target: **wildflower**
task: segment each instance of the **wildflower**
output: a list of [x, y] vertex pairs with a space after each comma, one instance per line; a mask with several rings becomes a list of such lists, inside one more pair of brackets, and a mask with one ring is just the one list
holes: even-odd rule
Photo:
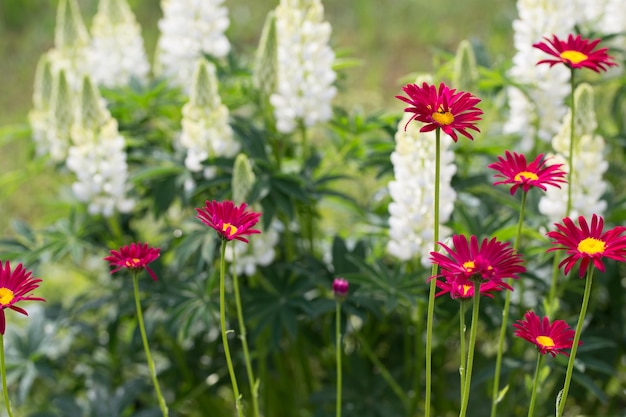
[[117, 250], [110, 250], [110, 256], [104, 258], [104, 260], [109, 262], [110, 266], [115, 267], [111, 272], [111, 275], [124, 267], [134, 273], [137, 273], [144, 269], [148, 272], [154, 281], [158, 280], [155, 274], [147, 265], [157, 259], [160, 255], [160, 249], [151, 247], [146, 243], [136, 242], [138, 243], [132, 243], [128, 246], [124, 246]]
[[[180, 143], [187, 151], [185, 166], [192, 171], [202, 171], [204, 160], [217, 157], [234, 157], [240, 149], [239, 143], [234, 138], [233, 131], [228, 123], [229, 115], [229, 109], [222, 103], [218, 92], [215, 66], [204, 59], [198, 59], [194, 73], [189, 102], [182, 107], [182, 132], [180, 138]], [[204, 170], [205, 177], [209, 178], [216, 170]]]
[[[465, 301], [473, 298], [475, 286], [473, 282], [463, 275], [447, 275], [444, 280], [436, 280], [436, 286], [442, 290], [434, 296], [438, 297], [446, 294], [450, 294], [451, 298], [456, 300]], [[480, 282], [480, 295], [493, 298], [493, 293], [501, 291], [505, 289], [512, 290], [512, 287], [503, 281], [497, 282], [489, 280], [491, 281]]]
[[91, 78], [96, 84], [108, 87], [126, 86], [132, 78], [142, 81], [146, 79], [150, 69], [145, 51], [140, 27], [131, 9], [126, 0], [100, 0], [98, 4], [98, 11], [93, 19], [91, 30], [92, 37], [88, 55]]
[[248, 243], [248, 241], [244, 236], [261, 233], [255, 229], [251, 229], [258, 221], [262, 213], [245, 211], [247, 206], [244, 202], [238, 207], [231, 201], [220, 202], [206, 200], [204, 208], [195, 208], [198, 213], [196, 217], [206, 225], [217, 231], [219, 236], [224, 240], [230, 241], [236, 239]]
[[568, 273], [580, 259], [579, 276], [582, 278], [591, 262], [599, 271], [606, 271], [602, 259], [607, 258], [622, 262], [626, 261], [626, 236], [621, 235], [626, 231], [626, 227], [619, 226], [604, 232], [604, 218], [593, 214], [590, 226], [582, 215], [578, 219], [579, 226], [578, 228], [570, 218], [563, 218], [563, 224], [554, 224], [558, 230], [548, 232], [547, 236], [553, 239], [552, 244], [561, 246], [552, 247], [547, 251], [566, 250], [567, 257], [558, 266], [565, 266], [564, 273]]
[[540, 60], [537, 65], [545, 63], [551, 66], [561, 63], [573, 69], [584, 68], [588, 68], [596, 72], [607, 71], [608, 67], [617, 66], [612, 57], [607, 54], [608, 48], [595, 49], [602, 39], [588, 40], [579, 35], [574, 36], [570, 33], [566, 41], [559, 39], [555, 34], [551, 39], [544, 37], [545, 41], [533, 44], [534, 47], [554, 57], [555, 58]]
[[29, 315], [26, 311], [20, 307], [14, 305], [21, 301], [45, 301], [45, 298], [33, 297], [30, 293], [39, 287], [39, 283], [43, 280], [32, 277], [32, 273], [26, 270], [21, 263], [12, 271], [8, 259], [3, 266], [0, 260], [0, 334], [4, 335], [6, 327], [5, 309], [8, 308], [24, 315]]
[[333, 292], [336, 298], [340, 300], [345, 298], [347, 296], [349, 287], [349, 283], [346, 279], [340, 278], [336, 278], [333, 280], [332, 289], [333, 287]]
[[523, 320], [519, 320], [512, 325], [517, 329], [514, 334], [516, 336], [526, 340], [536, 345], [538, 351], [544, 355], [549, 352], [554, 358], [557, 354], [570, 355], [565, 349], [572, 349], [575, 331], [569, 327], [565, 321], [561, 320], [554, 320], [551, 324], [548, 317], [539, 318], [532, 310], [525, 313]]
[[336, 74], [332, 67], [336, 56], [329, 45], [331, 26], [324, 18], [324, 9], [320, 0], [299, 1], [281, 0], [275, 11], [276, 70], [276, 87], [270, 98], [270, 102], [274, 109], [277, 130], [283, 133], [292, 133], [300, 122], [306, 127], [310, 127], [320, 122], [324, 122], [330, 119], [332, 115], [331, 102], [337, 91], [333, 84], [336, 78]]
[[402, 88], [409, 97], [399, 96], [395, 97], [411, 105], [403, 111], [410, 113], [414, 113], [407, 123], [416, 120], [426, 123], [419, 132], [427, 132], [440, 128], [456, 142], [458, 139], [456, 131], [472, 140], [473, 138], [467, 129], [481, 132], [474, 124], [480, 120], [483, 113], [476, 105], [481, 101], [469, 93], [448, 88], [444, 83], [440, 83], [439, 88], [424, 82], [421, 87], [416, 84], [409, 84]]
[[566, 174], [561, 168], [562, 164], [554, 164], [547, 166], [542, 154], [538, 155], [536, 159], [530, 163], [527, 163], [526, 158], [523, 154], [513, 153], [506, 151], [505, 158], [498, 156], [498, 161], [487, 166], [499, 172], [495, 177], [504, 179], [493, 184], [513, 184], [510, 191], [512, 196], [520, 186], [524, 192], [528, 192], [531, 187], [536, 187], [546, 191], [546, 184], [560, 188], [559, 183], [566, 182], [564, 178]]
[[190, 84], [197, 60], [206, 54], [215, 58], [224, 58], [230, 52], [230, 43], [224, 33], [229, 26], [228, 9], [222, 4], [225, 0], [161, 0], [161, 6], [163, 17], [158, 24], [160, 32], [157, 48], [157, 55], [155, 71], [160, 75], [170, 77], [171, 83], [189, 92]]
[[[428, 258], [434, 244], [434, 213], [435, 161], [436, 151], [433, 145], [435, 138], [435, 132], [419, 132], [419, 126], [423, 124], [418, 122], [413, 123], [404, 130], [403, 128], [410, 119], [410, 115], [405, 113], [403, 119], [399, 122], [395, 136], [396, 147], [391, 156], [395, 178], [387, 185], [392, 200], [388, 208], [390, 214], [389, 221], [389, 241], [387, 245], [387, 252], [404, 261], [411, 259], [417, 255], [425, 266], [428, 262]], [[450, 219], [457, 194], [450, 183], [457, 169], [454, 162], [455, 156], [451, 148], [452, 141], [442, 140], [440, 154], [440, 185], [439, 235], [442, 240], [448, 237], [450, 232], [442, 225]]]
[[506, 278], [518, 279], [518, 274], [525, 272], [526, 268], [522, 265], [523, 261], [521, 257], [508, 243], [500, 242], [494, 238], [490, 240], [486, 238], [479, 244], [476, 236], [472, 235], [469, 242], [464, 235], [452, 235], [453, 249], [443, 243], [437, 242], [448, 253], [449, 257], [439, 252], [431, 252], [431, 261], [442, 269], [440, 276], [457, 280], [459, 275], [471, 281], [487, 282], [491, 281], [497, 284], [502, 284], [502, 280]]

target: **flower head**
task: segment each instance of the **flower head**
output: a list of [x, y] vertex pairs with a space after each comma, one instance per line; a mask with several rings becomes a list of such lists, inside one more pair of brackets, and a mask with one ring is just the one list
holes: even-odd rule
[[479, 132], [481, 131], [474, 125], [480, 120], [483, 113], [479, 108], [475, 107], [481, 100], [467, 92], [463, 92], [448, 88], [444, 83], [440, 83], [438, 90], [434, 85], [423, 83], [421, 87], [416, 84], [409, 84], [403, 87], [403, 91], [407, 94], [409, 98], [402, 96], [395, 97], [411, 105], [403, 111], [410, 113], [414, 113], [407, 123], [416, 120], [427, 124], [420, 129], [422, 133], [440, 128], [456, 142], [458, 140], [457, 131], [471, 140], [474, 139], [467, 130], [469, 129]]
[[349, 287], [349, 282], [346, 280], [342, 278], [335, 278], [332, 285], [333, 291], [334, 294], [337, 299], [341, 300], [345, 298], [347, 296]]
[[533, 44], [534, 47], [556, 58], [540, 60], [536, 65], [546, 63], [552, 66], [556, 64], [562, 63], [571, 68], [588, 68], [596, 72], [605, 71], [611, 66], [617, 66], [612, 57], [607, 54], [608, 48], [594, 49], [601, 40], [599, 39], [591, 40], [583, 38], [580, 34], [575, 37], [570, 33], [566, 41], [560, 39], [554, 34], [551, 40], [546, 36], [544, 41]]
[[487, 282], [491, 281], [499, 285], [503, 284], [502, 280], [506, 278], [518, 278], [518, 274], [525, 272], [526, 268], [522, 265], [523, 261], [521, 257], [508, 243], [500, 242], [494, 238], [490, 240], [486, 238], [479, 244], [476, 236], [472, 235], [469, 242], [464, 235], [452, 235], [453, 249], [441, 242], [437, 242], [450, 256], [437, 252], [431, 252], [431, 260], [434, 264], [438, 264], [441, 269], [441, 276], [446, 278], [448, 282], [459, 279], [459, 276], [471, 281]]
[[129, 269], [136, 274], [144, 268], [150, 275], [155, 282], [157, 278], [155, 274], [147, 265], [157, 259], [160, 254], [160, 249], [151, 247], [146, 243], [143, 244], [139, 242], [137, 243], [132, 243], [128, 246], [124, 246], [117, 250], [110, 250], [110, 256], [104, 258], [105, 261], [108, 261], [111, 266], [116, 267], [111, 271], [111, 275], [123, 268]]
[[245, 211], [247, 206], [244, 202], [238, 207], [231, 201], [220, 202], [206, 200], [204, 208], [195, 208], [198, 213], [196, 217], [206, 225], [216, 230], [221, 238], [229, 241], [235, 239], [248, 243], [248, 240], [243, 236], [260, 233], [260, 231], [255, 229], [251, 229], [258, 221], [262, 213]]
[[25, 315], [29, 315], [26, 311], [15, 304], [23, 300], [36, 301], [46, 301], [42, 298], [34, 297], [29, 294], [36, 289], [42, 280], [37, 278], [32, 277], [32, 273], [26, 270], [21, 263], [12, 271], [8, 260], [4, 263], [4, 267], [0, 260], [0, 334], [4, 335], [6, 326], [6, 322], [4, 310], [8, 308]]
[[565, 250], [569, 256], [559, 263], [559, 267], [565, 266], [564, 273], [568, 274], [578, 260], [581, 260], [578, 276], [582, 278], [591, 262], [600, 271], [606, 270], [601, 258], [607, 258], [622, 262], [626, 261], [626, 236], [621, 235], [626, 231], [626, 227], [618, 226], [603, 233], [604, 222], [603, 218], [593, 213], [590, 226], [583, 215], [578, 218], [579, 228], [569, 217], [563, 219], [563, 224], [554, 224], [558, 230], [548, 232], [547, 236], [553, 239], [553, 244], [558, 246], [552, 247], [547, 251]]
[[564, 350], [572, 348], [575, 331], [570, 328], [564, 320], [554, 320], [551, 324], [548, 317], [539, 318], [532, 310], [525, 313], [523, 320], [519, 320], [512, 325], [517, 329], [514, 334], [516, 336], [526, 340], [536, 345], [538, 351], [542, 354], [550, 353], [554, 358], [557, 354], [570, 355]]
[[[447, 275], [444, 280], [436, 280], [436, 286], [442, 290], [434, 296], [438, 297], [446, 294], [450, 294], [451, 298], [456, 300], [465, 301], [473, 298], [475, 290], [475, 284], [463, 275]], [[507, 284], [504, 281], [496, 282], [492, 280], [480, 283], [480, 295], [493, 298], [493, 292], [498, 292], [505, 289], [512, 290], [512, 287]]]
[[528, 192], [531, 187], [536, 187], [546, 191], [546, 185], [551, 185], [560, 188], [559, 183], [565, 183], [565, 172], [561, 170], [562, 164], [555, 164], [547, 166], [542, 154], [538, 155], [536, 159], [530, 163], [527, 163], [526, 158], [523, 154], [512, 153], [505, 151], [506, 158], [499, 156], [497, 161], [487, 166], [499, 172], [495, 177], [504, 179], [493, 184], [513, 184], [510, 191], [512, 196], [521, 185], [524, 192]]

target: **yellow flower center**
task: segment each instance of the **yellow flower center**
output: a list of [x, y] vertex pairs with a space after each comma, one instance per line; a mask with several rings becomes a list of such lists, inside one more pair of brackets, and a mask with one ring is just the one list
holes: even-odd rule
[[591, 255], [604, 252], [606, 248], [605, 242], [595, 238], [588, 237], [579, 242], [577, 248], [579, 252]]
[[228, 236], [232, 236], [236, 233], [238, 229], [233, 225], [232, 225], [229, 223], [224, 223], [222, 229], [222, 231], [226, 233]]
[[469, 292], [473, 287], [474, 286], [469, 285], [465, 284], [467, 285], [462, 285], [462, 295], [464, 296], [468, 296]]
[[547, 348], [551, 348], [555, 346], [555, 342], [554, 341], [551, 337], [547, 336], [537, 336], [535, 341], [543, 347]]
[[588, 59], [588, 56], [578, 51], [572, 50], [566, 50], [566, 51], [561, 52], [560, 57], [569, 61], [573, 64], [577, 64]]
[[0, 288], [0, 304], [4, 305], [8, 305], [13, 299], [14, 295], [13, 291], [5, 287], [1, 287], [3, 288]]
[[468, 272], [472, 273], [475, 268], [475, 264], [474, 261], [468, 261], [464, 263], [463, 262], [463, 266]]
[[444, 126], [452, 124], [454, 121], [454, 117], [452, 113], [448, 111], [446, 112], [438, 111], [440, 112], [436, 112], [432, 113], [432, 117], [434, 121], [438, 123], [440, 125]]
[[515, 175], [514, 180], [517, 181], [523, 181], [524, 179], [528, 180], [532, 180], [534, 181], [538, 180], [538, 176], [535, 173], [527, 171], [522, 171]]
[[136, 267], [139, 265], [141, 260], [137, 258], [134, 258], [126, 260], [126, 266], [131, 268]]

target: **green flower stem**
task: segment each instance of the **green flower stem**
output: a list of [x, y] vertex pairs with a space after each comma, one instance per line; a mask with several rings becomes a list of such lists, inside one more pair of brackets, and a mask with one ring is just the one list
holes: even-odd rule
[[459, 322], [460, 326], [460, 368], [459, 366], [461, 398], [464, 396], [465, 382], [466, 359], [465, 332], [466, 327], [465, 323], [465, 319], [466, 301], [463, 299], [460, 303], [460, 310], [459, 308], [460, 316]]
[[557, 283], [559, 272], [560, 255], [558, 252], [554, 252], [552, 277], [548, 295], [546, 312], [546, 316], [552, 316], [553, 312], [554, 312], [558, 306], [554, 305], [557, 294]]
[[528, 417], [532, 417], [534, 413], [536, 399], [536, 395], [540, 371], [543, 363], [544, 355], [538, 352], [538, 356], [535, 373], [530, 402], [529, 407]]
[[386, 367], [380, 360], [373, 351], [365, 338], [361, 336], [357, 331], [353, 333], [360, 347], [379, 372], [382, 377], [406, 408], [409, 403], [409, 398], [401, 387], [394, 378]]
[[592, 262], [588, 268], [584, 292], [580, 313], [572, 346], [568, 363], [563, 390], [560, 401], [558, 405], [558, 410], [557, 417], [562, 417], [565, 406], [573, 373], [574, 364], [582, 330], [582, 328], [586, 314], [591, 293], [591, 289], [594, 269]]
[[138, 322], [141, 336], [150, 372], [151, 378], [153, 382], [161, 411], [164, 417], [169, 417], [168, 408], [162, 395], [156, 373], [154, 362], [151, 355], [146, 334], [142, 311], [140, 303], [138, 278], [139, 274], [138, 270], [133, 272], [134, 295]]
[[341, 325], [341, 303], [337, 299], [336, 304], [336, 313], [335, 318], [336, 338], [335, 342], [336, 346], [336, 379], [337, 385], [336, 390], [336, 417], [341, 417], [342, 395], [342, 348]]
[[[502, 320], [499, 338], [496, 360], [494, 379], [492, 390], [492, 396], [491, 417], [496, 417], [497, 411], [497, 405], [499, 401], [501, 369], [504, 349], [504, 341], [505, 341], [509, 315], [511, 299], [511, 291], [506, 291], [505, 297], [505, 301], [502, 314]], [[514, 242], [513, 248], [516, 252], [519, 248], [523, 226], [523, 222], [527, 197], [527, 193], [523, 191], [520, 207], [520, 212], [518, 222], [517, 233]], [[520, 305], [522, 305], [523, 299], [523, 291], [520, 291]]]
[[[260, 417], [258, 399], [258, 385], [255, 379], [251, 362], [247, 340], [247, 333], [244, 320], [243, 311], [239, 288], [237, 271], [234, 269], [233, 276], [233, 285], [240, 336], [239, 337], [242, 343], [245, 364], [249, 386], [252, 398], [253, 412], [254, 417]], [[235, 251], [233, 246], [233, 265], [235, 262]], [[234, 241], [232, 245], [234, 246]]]
[[[437, 278], [432, 278], [430, 282], [427, 317], [425, 364], [426, 380], [425, 405], [425, 417], [430, 417], [431, 411], [432, 370], [432, 339], [434, 315], [434, 306]], [[434, 246], [434, 251], [437, 251], [437, 242], [439, 239], [439, 199], [440, 177], [440, 144], [441, 128], [436, 128], [436, 139], [435, 148], [436, 152], [435, 159], [435, 179], [434, 202], [434, 228], [433, 232]], [[431, 273], [431, 277], [435, 277], [438, 272], [438, 268], [437, 264], [433, 263]]]
[[575, 69], [571, 67], [570, 86], [571, 90], [570, 95], [570, 111], [571, 115], [570, 126], [570, 138], [568, 160], [568, 176], [567, 174], [568, 190], [567, 206], [565, 216], [569, 218], [572, 207], [572, 184], [574, 168], [573, 166], [574, 158], [573, 153], [574, 155], [575, 133], [575, 99], [574, 95], [575, 91]]
[[466, 416], [469, 399], [474, 353], [476, 341], [479, 315], [480, 293], [480, 281], [476, 280], [474, 283], [474, 291], [472, 315], [472, 321], [471, 326], [467, 360], [467, 369], [465, 377], [461, 407], [459, 417], [464, 417]]
[[3, 394], [5, 406], [9, 417], [13, 417], [13, 415], [10, 403], [6, 378], [5, 352], [4, 345], [4, 335], [0, 335], [0, 369], [2, 380]]
[[241, 402], [241, 398], [231, 357], [227, 336], [225, 310], [225, 254], [227, 241], [222, 238], [220, 269], [220, 292], [219, 296], [220, 308], [220, 320], [221, 334], [227, 366], [230, 377], [235, 399], [236, 409], [239, 417], [243, 417], [243, 414]]

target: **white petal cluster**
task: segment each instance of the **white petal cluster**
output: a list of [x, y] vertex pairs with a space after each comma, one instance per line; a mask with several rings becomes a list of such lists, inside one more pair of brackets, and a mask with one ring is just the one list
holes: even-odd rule
[[[190, 96], [190, 101], [183, 106], [182, 113], [182, 132], [180, 138], [180, 143], [187, 151], [185, 162], [186, 167], [192, 171], [201, 171], [203, 167], [202, 163], [212, 157], [234, 157], [239, 151], [241, 145], [234, 139], [232, 129], [228, 123], [229, 115], [228, 108], [222, 104], [218, 91], [215, 66], [202, 58], [197, 64], [193, 79], [193, 85]], [[205, 173], [211, 173], [211, 169]]]
[[320, 0], [282, 0], [275, 10], [277, 43], [277, 84], [275, 92], [270, 98], [279, 132], [292, 133], [300, 120], [307, 127], [329, 120], [332, 115], [331, 101], [337, 93], [333, 84], [337, 76], [332, 68], [335, 56], [329, 45], [331, 30], [330, 24], [324, 20], [324, 9]]
[[94, 17], [91, 28], [91, 43], [88, 53], [89, 67], [92, 80], [97, 84], [112, 87], [127, 85], [131, 78], [135, 78], [141, 81], [145, 80], [150, 69], [145, 51], [140, 27], [131, 9], [126, 0], [99, 0], [98, 11]]
[[504, 127], [504, 132], [520, 135], [522, 140], [521, 147], [524, 151], [532, 148], [536, 137], [547, 142], [553, 137], [567, 110], [563, 100], [570, 94], [569, 79], [569, 71], [564, 65], [558, 65], [551, 68], [547, 65], [536, 65], [540, 60], [547, 58], [546, 54], [531, 45], [543, 40], [543, 37], [555, 35], [563, 37], [573, 32], [577, 14], [576, 4], [570, 0], [555, 0], [548, 2], [533, 0], [517, 0], [518, 18], [513, 22], [515, 54], [513, 58], [513, 65], [509, 74], [515, 82], [528, 87], [524, 94], [515, 87], [508, 87], [510, 115]]
[[[435, 131], [420, 133], [420, 122], [412, 122], [403, 130], [411, 115], [406, 113], [398, 126], [398, 130], [395, 136], [396, 146], [391, 156], [395, 179], [389, 183], [389, 190], [392, 201], [389, 205], [389, 229], [390, 240], [387, 246], [388, 253], [402, 260], [409, 260], [417, 256], [421, 258], [423, 264], [427, 266], [429, 255], [434, 245], [434, 214], [435, 156]], [[451, 186], [451, 181], [456, 171], [453, 152], [449, 147], [453, 140], [442, 133], [441, 144], [440, 177], [440, 223], [445, 223], [451, 215], [457, 194]], [[448, 231], [439, 226], [439, 240], [444, 240]]]
[[224, 33], [230, 24], [227, 8], [221, 4], [225, 0], [162, 0], [161, 5], [163, 17], [158, 24], [161, 35], [158, 42], [157, 51], [157, 64], [155, 70], [162, 76], [169, 77], [172, 83], [188, 91], [195, 66], [197, 60], [206, 54], [218, 58], [224, 58], [230, 51], [230, 44]]
[[[560, 222], [567, 214], [568, 187], [572, 186], [572, 210], [568, 217], [589, 216], [595, 213], [601, 215], [605, 211], [607, 204], [602, 197], [607, 188], [607, 184], [603, 179], [603, 174], [608, 170], [608, 163], [604, 158], [605, 142], [602, 136], [595, 134], [597, 123], [593, 103], [593, 89], [587, 84], [582, 84], [577, 89], [575, 95], [576, 109], [575, 128], [577, 136], [575, 142], [573, 163], [574, 169], [571, 184], [563, 184], [560, 189], [555, 187], [550, 187], [539, 202], [539, 211], [548, 217], [551, 223]], [[548, 164], [563, 163], [563, 170], [568, 171], [568, 157], [569, 153], [571, 113], [568, 113], [559, 132], [552, 141], [553, 150], [557, 153], [548, 160]]]
[[128, 169], [126, 161], [125, 140], [119, 133], [116, 120], [112, 118], [93, 84], [87, 77], [82, 94], [82, 100], [77, 109], [76, 118], [71, 130], [72, 144], [69, 149], [66, 164], [68, 168], [76, 174], [77, 181], [72, 184], [72, 189], [78, 200], [87, 203], [89, 213], [93, 215], [101, 214], [108, 218], [117, 211], [122, 212], [129, 212], [134, 207], [134, 201], [127, 197], [128, 185]]
[[250, 276], [254, 275], [258, 266], [267, 266], [275, 259], [275, 248], [279, 240], [279, 233], [283, 228], [279, 222], [273, 222], [267, 230], [261, 230], [261, 234], [256, 234], [252, 236], [247, 244], [243, 242], [235, 240], [228, 244], [226, 249], [225, 256], [226, 261], [231, 262], [236, 262], [232, 266], [238, 274]]

